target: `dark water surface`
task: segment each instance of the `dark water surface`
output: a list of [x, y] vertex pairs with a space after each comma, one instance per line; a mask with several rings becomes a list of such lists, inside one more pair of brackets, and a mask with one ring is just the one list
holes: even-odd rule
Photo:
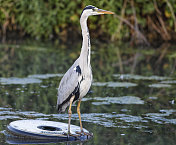
[[[126, 44], [98, 44], [94, 43], [92, 47], [92, 56], [91, 56], [94, 79], [90, 92], [82, 101], [81, 107], [83, 127], [92, 132], [95, 136], [90, 140], [82, 144], [89, 145], [96, 144], [94, 145], [104, 144], [111, 145], [142, 144], [171, 145], [176, 143], [176, 75], [175, 71], [176, 63], [176, 58], [175, 45], [165, 44], [161, 45], [160, 48], [133, 48]], [[35, 119], [59, 121], [64, 122], [68, 122], [68, 114], [57, 114], [55, 107], [57, 99], [57, 88], [62, 77], [65, 72], [71, 65], [78, 56], [81, 48], [81, 44], [68, 46], [62, 45], [52, 45], [43, 43], [37, 44], [30, 42], [16, 45], [8, 44], [0, 44], [0, 53], [0, 144], [8, 144], [3, 133], [9, 123], [16, 120], [23, 119]], [[76, 113], [76, 105], [73, 107], [72, 124], [79, 125], [78, 115]], [[69, 144], [81, 144], [78, 141]], [[55, 143], [58, 144], [67, 144], [65, 143]]]

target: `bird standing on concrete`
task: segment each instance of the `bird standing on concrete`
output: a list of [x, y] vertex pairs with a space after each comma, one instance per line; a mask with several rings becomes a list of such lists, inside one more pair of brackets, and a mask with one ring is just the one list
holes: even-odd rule
[[79, 57], [69, 69], [65, 74], [62, 79], [59, 86], [58, 91], [57, 108], [59, 113], [64, 112], [67, 107], [69, 106], [68, 112], [69, 114], [68, 129], [68, 135], [70, 135], [70, 128], [71, 118], [72, 110], [71, 112], [72, 103], [73, 103], [78, 100], [77, 111], [79, 117], [81, 133], [83, 133], [83, 129], [81, 119], [80, 111], [80, 107], [81, 99], [86, 95], [90, 88], [92, 81], [92, 73], [90, 61], [91, 48], [89, 31], [87, 25], [87, 20], [89, 16], [93, 15], [110, 14], [115, 14], [112, 12], [100, 9], [94, 6], [89, 5], [84, 8], [81, 15], [80, 22], [81, 27], [82, 31], [83, 40], [82, 45], [81, 52]]

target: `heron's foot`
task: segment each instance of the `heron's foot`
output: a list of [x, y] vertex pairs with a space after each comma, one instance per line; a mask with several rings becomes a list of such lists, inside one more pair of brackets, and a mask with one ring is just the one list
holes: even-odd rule
[[80, 136], [78, 135], [69, 133], [69, 132], [63, 134], [66, 135], [69, 140], [69, 137], [73, 137], [78, 138]]
[[82, 136], [86, 136], [93, 137], [93, 133], [88, 132], [84, 132], [83, 130], [80, 132], [75, 132], [78, 134]]

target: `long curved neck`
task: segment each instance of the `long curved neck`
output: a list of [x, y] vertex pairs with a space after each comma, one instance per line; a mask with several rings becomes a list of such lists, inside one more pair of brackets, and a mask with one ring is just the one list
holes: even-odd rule
[[80, 21], [80, 23], [82, 31], [82, 35], [83, 39], [81, 51], [80, 56], [84, 62], [85, 63], [89, 66], [90, 64], [90, 55], [91, 51], [90, 38], [89, 31], [87, 25], [87, 18], [89, 18], [85, 16], [81, 16]]

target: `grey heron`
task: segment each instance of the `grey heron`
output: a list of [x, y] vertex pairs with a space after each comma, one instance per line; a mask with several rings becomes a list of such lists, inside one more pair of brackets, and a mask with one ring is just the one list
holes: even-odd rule
[[72, 110], [71, 112], [72, 103], [74, 103], [78, 100], [77, 108], [77, 112], [79, 117], [80, 125], [80, 133], [84, 133], [83, 130], [81, 119], [80, 108], [81, 99], [86, 95], [90, 88], [92, 81], [92, 73], [90, 61], [91, 50], [90, 39], [89, 31], [87, 25], [87, 20], [89, 16], [93, 15], [110, 14], [114, 14], [113, 12], [100, 9], [94, 6], [90, 5], [84, 8], [81, 14], [80, 21], [81, 28], [82, 30], [82, 34], [83, 40], [80, 55], [78, 58], [68, 70], [63, 77], [60, 82], [60, 84], [58, 90], [57, 108], [59, 113], [64, 112], [67, 107], [69, 106], [68, 112], [69, 116], [68, 127], [68, 135], [70, 135], [70, 128], [71, 118]]

